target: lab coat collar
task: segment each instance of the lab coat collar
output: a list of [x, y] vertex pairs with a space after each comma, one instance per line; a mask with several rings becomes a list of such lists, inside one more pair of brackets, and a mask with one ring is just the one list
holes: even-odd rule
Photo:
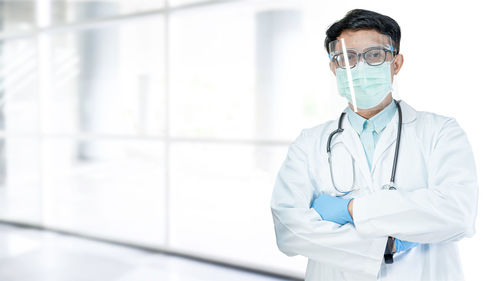
[[347, 105], [346, 111], [351, 125], [356, 131], [360, 135], [363, 130], [364, 124], [368, 120], [373, 123], [374, 128], [377, 134], [380, 134], [381, 132], [386, 126], [392, 118], [397, 110], [397, 108], [394, 100], [392, 100], [390, 104], [389, 104], [382, 110], [375, 115], [368, 119], [367, 119], [356, 113]]
[[[416, 110], [409, 105], [403, 100], [400, 100], [400, 104], [402, 112], [403, 118], [403, 123], [409, 123], [415, 120], [416, 118]], [[390, 122], [393, 122], [396, 117], [396, 123], [398, 117], [397, 108], [396, 111], [395, 116], [393, 116]], [[348, 106], [345, 111], [347, 112], [347, 109], [350, 109]], [[362, 128], [362, 121], [361, 123], [361, 130]], [[358, 115], [361, 119], [362, 117]]]
[[[400, 99], [400, 104], [402, 112], [403, 118], [403, 123], [408, 123], [413, 122], [416, 118], [417, 114], [416, 110], [406, 103], [405, 101], [401, 100]], [[396, 110], [396, 113], [392, 120], [390, 121], [393, 122], [395, 118], [396, 119], [395, 122], [397, 122], [398, 114]]]

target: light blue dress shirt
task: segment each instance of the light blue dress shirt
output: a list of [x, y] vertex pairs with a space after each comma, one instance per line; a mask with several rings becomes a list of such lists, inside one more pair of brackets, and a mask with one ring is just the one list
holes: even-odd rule
[[371, 172], [373, 154], [375, 150], [375, 147], [381, 133], [397, 111], [397, 107], [393, 98], [392, 102], [381, 111], [374, 116], [369, 119], [366, 119], [356, 113], [348, 106], [347, 109], [348, 120], [359, 136], [364, 149], [370, 170]]

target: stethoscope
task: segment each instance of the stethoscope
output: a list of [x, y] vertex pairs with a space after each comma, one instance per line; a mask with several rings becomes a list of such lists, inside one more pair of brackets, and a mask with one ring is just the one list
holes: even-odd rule
[[[396, 102], [398, 113], [398, 126], [396, 146], [392, 168], [392, 172], [390, 182], [382, 187], [382, 189], [395, 190], [396, 188], [394, 184], [396, 169], [398, 160], [400, 141], [401, 137], [402, 119], [402, 114], [400, 104], [400, 100]], [[343, 132], [342, 122], [346, 113], [345, 111], [341, 113], [338, 123], [338, 128], [331, 133], [328, 138], [327, 145], [327, 149], [330, 174], [332, 184], [336, 191], [343, 195], [350, 193], [354, 190], [345, 191], [339, 190], [335, 184], [333, 174], [332, 163], [331, 142], [333, 137], [339, 133]]]

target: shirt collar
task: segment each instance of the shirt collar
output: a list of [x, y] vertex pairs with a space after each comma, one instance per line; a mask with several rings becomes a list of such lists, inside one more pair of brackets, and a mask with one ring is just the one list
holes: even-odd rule
[[[394, 99], [393, 99], [390, 104], [381, 111], [374, 116], [368, 119], [374, 125], [375, 131], [379, 134], [385, 127], [393, 117], [397, 109]], [[359, 135], [363, 131], [364, 125], [367, 119], [361, 116], [356, 113], [348, 106], [347, 111], [348, 118], [351, 125], [356, 131]]]

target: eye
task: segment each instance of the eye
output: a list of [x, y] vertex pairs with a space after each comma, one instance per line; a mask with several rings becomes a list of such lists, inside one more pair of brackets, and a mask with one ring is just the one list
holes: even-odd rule
[[374, 65], [372, 64], [377, 64], [382, 63], [385, 59], [385, 51], [382, 49], [377, 49], [379, 48], [375, 49], [372, 49], [365, 52], [365, 58], [368, 63]]

